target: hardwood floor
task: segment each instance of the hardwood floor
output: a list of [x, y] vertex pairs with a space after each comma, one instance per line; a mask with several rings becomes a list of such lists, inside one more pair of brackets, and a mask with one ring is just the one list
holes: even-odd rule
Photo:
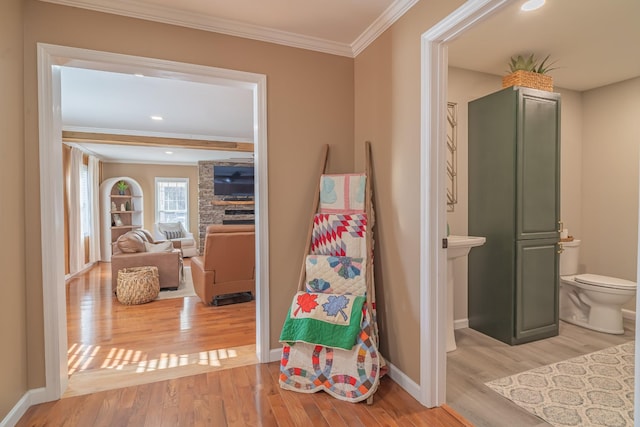
[[447, 403], [464, 417], [478, 427], [522, 427], [547, 426], [550, 425], [489, 389], [483, 383], [538, 367], [568, 359], [634, 340], [635, 336], [635, 322], [625, 320], [625, 335], [613, 335], [596, 332], [560, 321], [560, 336], [516, 346], [510, 346], [468, 328], [455, 331], [458, 349], [447, 354]]
[[343, 402], [323, 393], [310, 394], [298, 393], [281, 389], [278, 384], [279, 364], [275, 362], [234, 368], [227, 370], [210, 372], [179, 379], [163, 381], [69, 398], [31, 407], [16, 426], [149, 426], [153, 427], [166, 426], [341, 426], [355, 427], [396, 426], [464, 427], [471, 425], [461, 420], [448, 408], [429, 409], [422, 406], [389, 378], [383, 378], [373, 404]]
[[279, 363], [255, 364], [255, 302], [207, 308], [195, 297], [158, 301], [138, 306], [121, 306], [113, 296], [107, 263], [67, 283], [70, 389], [61, 400], [30, 407], [16, 426], [225, 426], [400, 426], [463, 427], [471, 425], [447, 405], [431, 409], [422, 406], [388, 377], [382, 379], [372, 405], [346, 403], [324, 393], [307, 394], [282, 390], [278, 385]]
[[562, 322], [559, 337], [516, 346], [509, 346], [470, 329], [456, 330], [457, 350], [447, 356], [447, 406], [433, 409], [424, 408], [389, 378], [383, 378], [372, 405], [345, 403], [320, 392], [312, 395], [281, 390], [278, 384], [279, 363], [255, 364], [255, 302], [216, 307], [203, 306], [196, 297], [164, 300], [137, 306], [124, 306], [118, 303], [111, 290], [110, 273], [106, 263], [69, 282], [67, 286], [70, 389], [61, 400], [34, 406], [22, 417], [17, 426], [61, 425], [76, 426], [104, 425], [109, 426], [238, 426], [253, 425], [276, 426], [454, 426], [543, 426], [547, 424], [484, 386], [485, 382], [633, 340], [636, 323], [625, 320], [625, 335], [602, 334]]
[[113, 293], [111, 285], [110, 264], [104, 263], [67, 282], [67, 323], [70, 384], [65, 396], [74, 395], [138, 384], [240, 365], [256, 363], [255, 350], [255, 301], [216, 307], [206, 306], [196, 297], [191, 297], [157, 300], [147, 304], [128, 306], [119, 303]]

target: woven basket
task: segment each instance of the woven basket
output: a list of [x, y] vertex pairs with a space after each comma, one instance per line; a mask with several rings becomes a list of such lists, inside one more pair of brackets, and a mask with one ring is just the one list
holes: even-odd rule
[[553, 79], [551, 76], [522, 70], [519, 70], [502, 78], [502, 84], [503, 88], [514, 86], [519, 86], [531, 88], [548, 91], [553, 91]]
[[145, 266], [141, 267], [135, 267], [120, 269], [118, 272], [116, 295], [119, 302], [126, 305], [144, 304], [154, 300], [158, 296], [160, 288], [159, 283], [159, 275], [157, 266]]

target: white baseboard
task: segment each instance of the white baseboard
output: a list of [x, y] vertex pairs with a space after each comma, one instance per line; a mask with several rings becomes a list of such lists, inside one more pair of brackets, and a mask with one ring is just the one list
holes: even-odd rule
[[271, 362], [280, 361], [280, 360], [282, 356], [282, 348], [277, 348], [275, 349], [271, 349], [269, 353], [269, 362]]
[[389, 369], [389, 375], [393, 381], [394, 381], [403, 389], [419, 402], [420, 402], [420, 386], [415, 382], [409, 378], [406, 374], [396, 367], [391, 363], [387, 361], [387, 365]]
[[636, 319], [636, 312], [628, 309], [622, 309], [622, 314], [624, 319], [629, 319], [633, 321], [637, 320]]
[[27, 391], [0, 423], [0, 427], [11, 427], [15, 426], [28, 409], [32, 406], [46, 401], [45, 397], [46, 395], [44, 387]]
[[454, 330], [460, 329], [467, 328], [469, 327], [469, 323], [468, 319], [459, 319], [454, 321]]
[[75, 273], [71, 274], [66, 274], [64, 278], [65, 282], [71, 279], [81, 275], [93, 268], [97, 263], [97, 261], [95, 262], [86, 264], [81, 270]]

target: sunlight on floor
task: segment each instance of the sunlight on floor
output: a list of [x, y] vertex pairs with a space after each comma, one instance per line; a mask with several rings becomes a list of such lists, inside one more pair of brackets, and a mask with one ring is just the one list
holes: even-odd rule
[[95, 356], [99, 351], [101, 346], [85, 345], [75, 343], [68, 349], [68, 375], [72, 375], [73, 373], [85, 370], [93, 360]]
[[[148, 354], [144, 352], [114, 347], [110, 349], [78, 344], [73, 344], [69, 351], [69, 359], [70, 373], [68, 387], [63, 396], [68, 397], [159, 381], [227, 369], [240, 366], [253, 365], [258, 363], [255, 344], [229, 348], [203, 351], [180, 355], [168, 353], [161, 354], [156, 358], [147, 360]], [[92, 357], [93, 362], [87, 367], [87, 360]], [[75, 366], [72, 372], [71, 366]], [[106, 355], [110, 356], [104, 360]]]
[[141, 361], [142, 357], [142, 352], [138, 351], [112, 348], [102, 364], [99, 368], [109, 368], [107, 369], [115, 368], [119, 368], [130, 363], [135, 363]]
[[[191, 354], [178, 355], [174, 354], [162, 353], [159, 358], [146, 360], [146, 353], [130, 349], [118, 348], [112, 348], [101, 364], [99, 369], [109, 369], [122, 370], [126, 365], [138, 364], [135, 373], [154, 371], [196, 364], [202, 366], [221, 367], [221, 361], [239, 357], [236, 349], [218, 349]], [[68, 349], [68, 363], [69, 375], [79, 372], [90, 370], [89, 366], [94, 360], [96, 355], [100, 350], [101, 346], [84, 345], [75, 343]]]
[[192, 355], [172, 355], [162, 354], [160, 358], [147, 361], [139, 362], [136, 373], [172, 368], [194, 364], [205, 366], [220, 367], [222, 359], [228, 359], [237, 357], [236, 351], [232, 349], [220, 349], [197, 353]]

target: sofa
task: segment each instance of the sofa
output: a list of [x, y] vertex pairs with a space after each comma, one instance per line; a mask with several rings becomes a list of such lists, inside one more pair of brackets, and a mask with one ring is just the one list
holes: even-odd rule
[[191, 269], [195, 291], [205, 305], [217, 304], [217, 296], [248, 292], [255, 296], [255, 225], [209, 225], [206, 230], [204, 249], [203, 255], [191, 258]]
[[187, 230], [181, 222], [163, 223], [158, 222], [154, 226], [154, 239], [159, 240], [169, 240], [175, 243], [175, 246], [181, 248], [183, 257], [190, 257], [198, 255], [198, 250], [195, 239], [192, 233]]
[[157, 266], [159, 275], [160, 289], [177, 289], [182, 278], [182, 259], [181, 250], [173, 247], [173, 243], [168, 241], [155, 241], [147, 230], [139, 229], [127, 232], [118, 238], [116, 242], [112, 243], [111, 271], [112, 275], [112, 288], [116, 290], [118, 271], [124, 268], [146, 266]]

